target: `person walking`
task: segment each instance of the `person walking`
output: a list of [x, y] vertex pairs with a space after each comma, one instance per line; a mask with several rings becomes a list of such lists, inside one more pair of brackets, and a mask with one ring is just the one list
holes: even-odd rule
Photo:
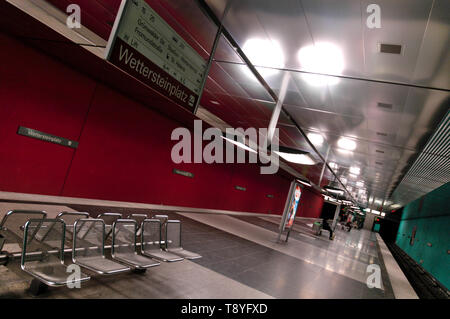
[[329, 234], [329, 239], [332, 240], [334, 239], [334, 233], [332, 229], [326, 220], [324, 220], [323, 223], [322, 227], [324, 230], [328, 230], [330, 235]]

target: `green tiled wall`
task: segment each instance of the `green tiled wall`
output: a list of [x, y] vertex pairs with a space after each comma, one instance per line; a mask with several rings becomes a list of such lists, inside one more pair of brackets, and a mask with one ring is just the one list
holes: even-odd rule
[[[450, 290], [450, 187], [450, 182], [446, 184], [411, 203], [405, 206], [397, 235], [396, 244], [446, 287]], [[417, 227], [414, 244], [410, 245], [411, 237], [414, 227]]]

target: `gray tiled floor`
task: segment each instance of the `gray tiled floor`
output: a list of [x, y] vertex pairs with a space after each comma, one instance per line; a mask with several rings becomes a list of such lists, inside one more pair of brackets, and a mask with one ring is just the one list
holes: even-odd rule
[[[202, 254], [201, 259], [185, 263], [165, 264], [150, 270], [141, 278], [130, 273], [111, 278], [94, 278], [79, 293], [66, 290], [54, 290], [53, 298], [72, 296], [82, 298], [209, 298], [221, 297], [228, 298], [247, 296], [255, 298], [269, 296], [280, 298], [394, 298], [386, 275], [382, 277], [385, 290], [371, 289], [363, 282], [338, 273], [333, 268], [327, 269], [323, 267], [324, 263], [337, 259], [344, 259], [343, 265], [350, 268], [345, 271], [358, 271], [352, 268], [357, 260], [358, 264], [381, 263], [377, 251], [376, 241], [370, 234], [354, 232], [337, 232], [336, 241], [330, 242], [325, 235], [321, 238], [294, 232], [290, 235], [293, 240], [305, 243], [310, 255], [306, 260], [283, 252], [283, 245], [275, 249], [251, 240], [246, 234], [233, 234], [175, 213], [167, 213], [170, 219], [178, 219], [182, 221], [183, 229], [183, 248]], [[71, 205], [70, 207], [79, 211], [88, 211], [94, 216], [104, 211], [130, 213], [129, 209]], [[239, 218], [239, 223], [249, 223], [273, 232], [277, 230], [277, 225], [254, 217], [246, 218]], [[186, 279], [187, 271], [191, 277], [202, 278], [194, 283]], [[228, 290], [221, 292], [219, 286], [229, 284]], [[140, 209], [133, 209], [133, 213], [140, 213]], [[23, 275], [18, 270], [17, 275]]]
[[[387, 287], [385, 291], [375, 288], [369, 289], [366, 284], [338, 274], [311, 263], [306, 262], [238, 236], [236, 236], [177, 214], [167, 213], [170, 218], [181, 220], [183, 225], [183, 248], [200, 253], [203, 257], [194, 262], [246, 285], [278, 298], [394, 298], [388, 280], [382, 283]], [[367, 264], [372, 263], [379, 263], [375, 237], [368, 234], [362, 234], [355, 230], [349, 233], [338, 230], [335, 241], [329, 241], [326, 235], [316, 238], [309, 234], [305, 235], [295, 231], [291, 233], [292, 238], [312, 244], [324, 252], [329, 251]], [[276, 232], [277, 225], [256, 217], [234, 217], [238, 219]]]
[[[204, 235], [200, 241], [195, 240], [191, 241], [186, 233], [185, 248], [198, 251], [204, 257], [196, 262], [206, 267], [273, 296], [279, 298], [392, 298], [390, 292], [377, 289], [369, 289], [366, 284], [348, 278], [315, 265], [284, 254], [264, 246], [259, 245], [240, 237], [230, 235], [206, 225], [202, 225]], [[355, 246], [354, 250], [359, 251], [359, 255], [370, 255], [372, 262], [378, 262], [378, 256], [374, 256], [375, 249], [369, 242], [359, 245], [368, 252], [361, 252], [361, 248]], [[331, 246], [330, 242], [312, 239], [323, 249]], [[181, 216], [185, 225], [184, 229], [189, 228], [191, 221]], [[346, 232], [341, 236], [349, 236]], [[332, 250], [339, 251], [335, 246]], [[343, 246], [350, 244], [344, 242]], [[298, 238], [304, 237], [294, 236]]]

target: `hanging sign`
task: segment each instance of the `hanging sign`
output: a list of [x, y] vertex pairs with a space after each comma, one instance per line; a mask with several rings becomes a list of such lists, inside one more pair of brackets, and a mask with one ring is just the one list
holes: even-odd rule
[[106, 59], [119, 68], [155, 90], [168, 97], [175, 102], [189, 110], [193, 111], [202, 89], [202, 84], [207, 65], [206, 61], [143, 0], [122, 0], [121, 4], [106, 50]]

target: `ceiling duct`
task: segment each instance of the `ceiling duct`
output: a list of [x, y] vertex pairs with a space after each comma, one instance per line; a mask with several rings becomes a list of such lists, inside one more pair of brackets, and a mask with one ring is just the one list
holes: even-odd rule
[[379, 43], [379, 51], [382, 53], [397, 54], [401, 54], [402, 50], [402, 46], [401, 45], [393, 44], [385, 44], [381, 43], [380, 45]]
[[380, 108], [389, 109], [393, 109], [393, 105], [391, 104], [378, 102], [377, 105]]

